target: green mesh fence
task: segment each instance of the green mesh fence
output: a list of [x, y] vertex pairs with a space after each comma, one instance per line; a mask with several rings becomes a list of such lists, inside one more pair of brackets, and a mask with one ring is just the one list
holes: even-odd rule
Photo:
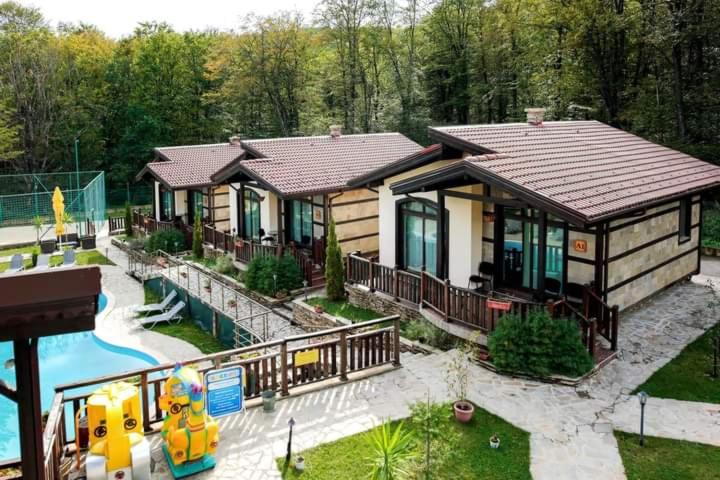
[[0, 226], [23, 225], [33, 224], [35, 218], [39, 217], [43, 224], [54, 224], [54, 213], [52, 207], [52, 196], [55, 188], [60, 187], [64, 197], [65, 209], [72, 219], [69, 223], [77, 225], [79, 233], [85, 233], [89, 222], [93, 223], [97, 232], [105, 219], [106, 204], [104, 172], [100, 171], [91, 172], [9, 175], [0, 175]]

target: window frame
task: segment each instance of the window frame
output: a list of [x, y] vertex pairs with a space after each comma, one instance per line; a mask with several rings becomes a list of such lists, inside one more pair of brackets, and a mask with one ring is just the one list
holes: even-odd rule
[[[242, 230], [241, 235], [243, 239], [250, 240], [261, 241], [262, 239], [259, 231], [262, 229], [261, 195], [253, 189], [248, 188], [244, 188], [242, 196], [242, 208], [241, 212], [242, 218]], [[255, 232], [248, 233], [247, 211], [247, 205], [252, 204], [253, 203], [257, 203], [257, 231]]]
[[678, 215], [678, 244], [682, 244], [691, 240], [692, 236], [692, 210], [693, 204], [690, 197], [680, 199]]
[[[417, 217], [422, 219], [422, 230], [423, 234], [422, 245], [422, 263], [426, 270], [433, 275], [439, 276], [442, 271], [443, 253], [441, 247], [444, 242], [441, 242], [440, 222], [439, 213], [439, 205], [435, 202], [429, 200], [414, 198], [408, 198], [397, 201], [396, 206], [396, 263], [401, 269], [412, 272], [419, 273], [419, 270], [407, 266], [406, 257], [406, 238], [405, 221], [406, 215]], [[427, 252], [427, 242], [425, 238], [427, 232], [426, 223], [429, 220], [435, 222], [435, 253], [436, 261], [432, 272], [428, 270], [427, 260], [426, 256]], [[416, 210], [412, 210], [406, 207], [413, 202], [422, 206], [422, 211]], [[433, 209], [435, 213], [428, 213], [428, 209]]]

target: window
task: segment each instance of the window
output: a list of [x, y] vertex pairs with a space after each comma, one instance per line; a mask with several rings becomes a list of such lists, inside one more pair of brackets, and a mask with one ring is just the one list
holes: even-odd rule
[[173, 212], [174, 192], [170, 190], [161, 189], [160, 196], [161, 194], [160, 207], [160, 220], [165, 221], [173, 221]]
[[195, 218], [197, 217], [202, 221], [205, 216], [204, 194], [200, 191], [188, 190], [188, 219], [190, 224], [194, 224]]
[[243, 208], [243, 237], [246, 239], [250, 239], [260, 241], [260, 230], [261, 226], [260, 221], [260, 197], [258, 193], [250, 189], [244, 189]]
[[679, 243], [683, 243], [689, 241], [691, 237], [692, 209], [691, 198], [685, 198], [680, 201], [679, 218]]
[[409, 270], [421, 270], [424, 265], [427, 272], [435, 275], [437, 271], [438, 256], [437, 247], [438, 227], [437, 208], [418, 201], [404, 201], [399, 208], [399, 246], [401, 250], [400, 258], [402, 267]]
[[299, 245], [310, 246], [312, 242], [313, 232], [312, 205], [309, 201], [297, 200], [293, 200], [288, 203], [290, 210], [290, 228], [288, 229], [289, 239]]

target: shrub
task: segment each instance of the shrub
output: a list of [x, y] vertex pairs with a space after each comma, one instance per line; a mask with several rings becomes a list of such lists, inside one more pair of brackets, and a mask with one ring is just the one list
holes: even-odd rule
[[545, 309], [538, 309], [529, 313], [528, 317], [525, 321], [515, 314], [503, 315], [496, 329], [489, 337], [488, 346], [495, 365], [500, 371], [523, 373], [539, 376], [547, 376], [554, 374], [577, 376], [584, 374], [592, 368], [593, 361], [582, 342], [579, 329], [573, 320], [561, 319], [553, 319]]
[[196, 259], [200, 259], [204, 257], [204, 252], [202, 242], [202, 233], [203, 235], [202, 227], [201, 216], [198, 212], [195, 216], [193, 228], [193, 232], [192, 249], [193, 255]]
[[228, 255], [223, 255], [216, 258], [214, 268], [215, 271], [221, 274], [231, 274], [235, 272], [235, 267], [232, 258]]
[[708, 209], [703, 212], [703, 218], [702, 241], [703, 246], [709, 247], [720, 248], [720, 210]]
[[412, 434], [404, 426], [402, 422], [398, 423], [394, 429], [390, 422], [386, 422], [368, 433], [368, 441], [372, 449], [372, 457], [368, 459], [371, 470], [369, 477], [372, 480], [394, 480], [409, 477], [409, 473], [405, 468], [413, 453], [413, 445]]
[[132, 221], [132, 217], [131, 206], [129, 202], [126, 202], [125, 207], [125, 215], [124, 226], [125, 234], [127, 238], [131, 238], [133, 235]]
[[343, 300], [345, 295], [344, 284], [344, 277], [342, 256], [335, 230], [335, 221], [331, 219], [329, 223], [327, 239], [325, 272], [327, 298], [332, 301], [338, 301]]
[[[280, 258], [273, 256], [256, 256], [251, 260], [245, 273], [245, 285], [250, 289], [266, 295], [271, 296], [281, 291], [289, 291], [298, 288], [302, 285], [302, 276], [299, 268], [294, 258], [288, 254]], [[277, 276], [276, 280], [273, 275]]]
[[149, 236], [146, 246], [146, 250], [150, 252], [154, 252], [158, 250], [162, 250], [171, 253], [176, 253], [180, 250], [185, 249], [185, 238], [182, 232], [176, 229], [169, 229], [155, 232]]
[[31, 261], [32, 267], [37, 267], [38, 253], [37, 249], [33, 249], [31, 255]]
[[412, 320], [407, 322], [402, 322], [401, 327], [403, 336], [411, 340], [418, 341], [439, 349], [446, 350], [454, 348], [457, 342], [456, 338], [447, 332], [434, 326], [430, 322], [422, 320]]

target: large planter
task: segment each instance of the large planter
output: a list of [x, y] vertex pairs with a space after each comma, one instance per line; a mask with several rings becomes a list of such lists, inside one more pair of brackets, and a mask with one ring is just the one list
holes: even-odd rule
[[457, 420], [462, 423], [466, 423], [470, 422], [474, 414], [474, 408], [473, 404], [469, 402], [464, 400], [454, 402], [453, 407], [454, 413]]
[[53, 239], [54, 240], [45, 240], [41, 241], [40, 245], [41, 253], [46, 254], [52, 254], [56, 249], [57, 242]]
[[81, 249], [88, 250], [95, 249], [96, 247], [96, 239], [95, 235], [89, 235], [81, 237], [80, 238]]

